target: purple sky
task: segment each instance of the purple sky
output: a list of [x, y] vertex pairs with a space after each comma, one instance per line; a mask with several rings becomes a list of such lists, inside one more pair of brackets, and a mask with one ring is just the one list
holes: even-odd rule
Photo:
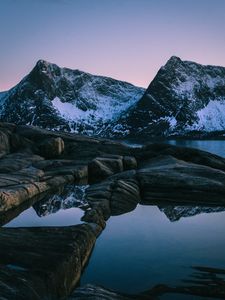
[[204, 64], [220, 65], [225, 66], [225, 0], [0, 0], [0, 91], [8, 89], [15, 85], [20, 80], [32, 69], [38, 59], [44, 59], [62, 66], [78, 69], [95, 74], [104, 75], [127, 81], [146, 88], [160, 67], [166, 63], [170, 56], [175, 55], [185, 60], [192, 60]]

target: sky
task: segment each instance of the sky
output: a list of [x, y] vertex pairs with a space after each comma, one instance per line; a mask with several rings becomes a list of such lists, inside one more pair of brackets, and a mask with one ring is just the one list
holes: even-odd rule
[[108, 76], [121, 80], [127, 81], [139, 86], [147, 87], [161, 66], [173, 55], [179, 56], [181, 59], [195, 61], [200, 63], [225, 66], [225, 0], [0, 0], [0, 91], [6, 90], [17, 84], [34, 66], [38, 59], [43, 59], [61, 66], [84, 71], [94, 74]]

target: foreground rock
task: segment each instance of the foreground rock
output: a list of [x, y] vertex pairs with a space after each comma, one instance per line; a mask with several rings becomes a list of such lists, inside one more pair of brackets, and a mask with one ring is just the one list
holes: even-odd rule
[[141, 169], [136, 172], [142, 193], [142, 201], [145, 203], [150, 203], [158, 200], [194, 203], [207, 203], [211, 204], [218, 203], [225, 204], [225, 172], [205, 166], [186, 162], [177, 159], [171, 156], [162, 156], [151, 160]]
[[[32, 204], [40, 215], [47, 212], [39, 205], [35, 205], [35, 200], [66, 184], [92, 183], [85, 191], [85, 197], [80, 204], [85, 206], [85, 213], [81, 221], [89, 223], [77, 226], [56, 228], [20, 228], [14, 229], [0, 228], [0, 294], [3, 299], [59, 299], [68, 295], [79, 280], [82, 269], [90, 254], [97, 236], [104, 228], [110, 216], [122, 214], [133, 210], [139, 203], [150, 204], [170, 204], [176, 202], [179, 207], [184, 203], [209, 206], [213, 204], [221, 207], [225, 205], [225, 159], [215, 155], [202, 151], [163, 144], [151, 144], [138, 149], [128, 147], [120, 143], [107, 140], [92, 138], [60, 132], [52, 132], [29, 126], [18, 126], [11, 124], [0, 124], [0, 136], [2, 140], [0, 151], [0, 224], [4, 224]], [[90, 294], [98, 300], [101, 294], [106, 299], [128, 299], [133, 297], [110, 292], [103, 289], [88, 287]], [[54, 202], [49, 201], [48, 210], [54, 209]], [[147, 296], [141, 293], [137, 299]], [[79, 297], [83, 297], [81, 288]], [[166, 291], [173, 291], [166, 286]], [[148, 298], [153, 295], [148, 293]]]
[[65, 227], [22, 228], [0, 228], [0, 299], [20, 300], [49, 299], [61, 299], [68, 295], [78, 282], [83, 268], [88, 259], [95, 242], [96, 238], [101, 231], [100, 226], [83, 224], [75, 226]]

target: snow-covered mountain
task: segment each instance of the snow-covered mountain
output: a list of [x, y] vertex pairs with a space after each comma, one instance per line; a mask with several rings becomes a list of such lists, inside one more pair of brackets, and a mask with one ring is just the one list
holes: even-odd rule
[[180, 58], [173, 56], [169, 60], [159, 71], [153, 80], [150, 84], [142, 98], [137, 103], [121, 116], [120, 120], [108, 129], [109, 135], [113, 135], [114, 127], [118, 133], [120, 131], [121, 136], [133, 136], [137, 135], [150, 136], [187, 135], [194, 132], [206, 133], [209, 132], [225, 130], [225, 67], [205, 66], [189, 61], [182, 61]]
[[168, 61], [158, 72], [146, 91], [142, 88], [134, 86], [129, 83], [102, 76], [97, 76], [77, 70], [62, 68], [42, 60], [38, 61], [33, 70], [16, 86], [5, 93], [0, 93], [0, 120], [20, 124], [29, 124], [55, 130], [59, 129], [91, 135], [97, 135], [114, 138], [125, 137], [167, 136], [174, 135], [185, 136], [189, 135], [204, 136], [210, 134], [225, 135], [225, 67], [205, 66], [193, 62], [183, 61], [177, 57], [173, 56]]
[[61, 68], [56, 65], [40, 60], [33, 69], [20, 83], [3, 95], [0, 99], [1, 106], [0, 113], [0, 117], [1, 121], [13, 122], [19, 124], [24, 124], [35, 125], [51, 129], [60, 129], [87, 134], [93, 134], [98, 135], [108, 123], [116, 121], [120, 117], [121, 112], [125, 111], [135, 104], [140, 99], [144, 92], [144, 89], [125, 82], [106, 77], [93, 75], [77, 70], [73, 70], [66, 68]]

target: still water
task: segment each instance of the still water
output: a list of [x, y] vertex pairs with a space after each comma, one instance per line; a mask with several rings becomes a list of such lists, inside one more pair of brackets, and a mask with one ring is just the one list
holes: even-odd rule
[[[213, 153], [220, 156], [225, 157], [225, 140], [159, 140], [153, 141], [155, 140], [153, 140], [146, 142], [147, 143], [151, 143], [158, 142], [165, 143], [178, 146], [195, 148]], [[145, 143], [143, 143], [138, 142], [134, 140], [126, 140], [122, 142], [132, 147], [142, 147]]]
[[[130, 293], [139, 293], [149, 289], [158, 284], [178, 285], [183, 283], [181, 281], [189, 279], [193, 272], [192, 266], [205, 266], [219, 268], [225, 268], [225, 258], [224, 254], [225, 244], [224, 232], [225, 228], [225, 211], [213, 213], [200, 213], [194, 216], [189, 217], [186, 209], [185, 217], [181, 217], [178, 221], [172, 221], [156, 206], [146, 206], [140, 205], [132, 212], [119, 216], [111, 217], [106, 228], [99, 238], [91, 257], [88, 265], [82, 277], [81, 284], [90, 283], [96, 284], [123, 292]], [[179, 207], [170, 207], [170, 210], [179, 210]], [[189, 207], [191, 215], [193, 213], [193, 207]], [[203, 211], [208, 211], [203, 207]], [[183, 299], [180, 295], [179, 299]]]
[[225, 140], [217, 140], [213, 141], [205, 140], [168, 140], [167, 143], [178, 146], [195, 148], [213, 153], [220, 156], [225, 157]]
[[[138, 205], [134, 211], [118, 216], [111, 217], [108, 221], [105, 229], [98, 239], [90, 260], [81, 278], [81, 284], [92, 283], [122, 292], [129, 293], [139, 293], [149, 289], [158, 284], [166, 284], [172, 286], [184, 285], [186, 281], [191, 279], [194, 272], [193, 266], [201, 266], [225, 269], [225, 257], [224, 253], [225, 245], [224, 233], [225, 229], [225, 208], [170, 206], [163, 207]], [[63, 226], [79, 224], [87, 204], [84, 199], [87, 186], [78, 187], [74, 186], [69, 188], [62, 193], [49, 196], [36, 203], [31, 207], [17, 214], [18, 216], [9, 220], [5, 226], [9, 227], [32, 226]], [[169, 140], [170, 144], [201, 149], [225, 157], [225, 141], [199, 141]], [[168, 296], [164, 295], [158, 299], [204, 299], [200, 297], [180, 295]]]

